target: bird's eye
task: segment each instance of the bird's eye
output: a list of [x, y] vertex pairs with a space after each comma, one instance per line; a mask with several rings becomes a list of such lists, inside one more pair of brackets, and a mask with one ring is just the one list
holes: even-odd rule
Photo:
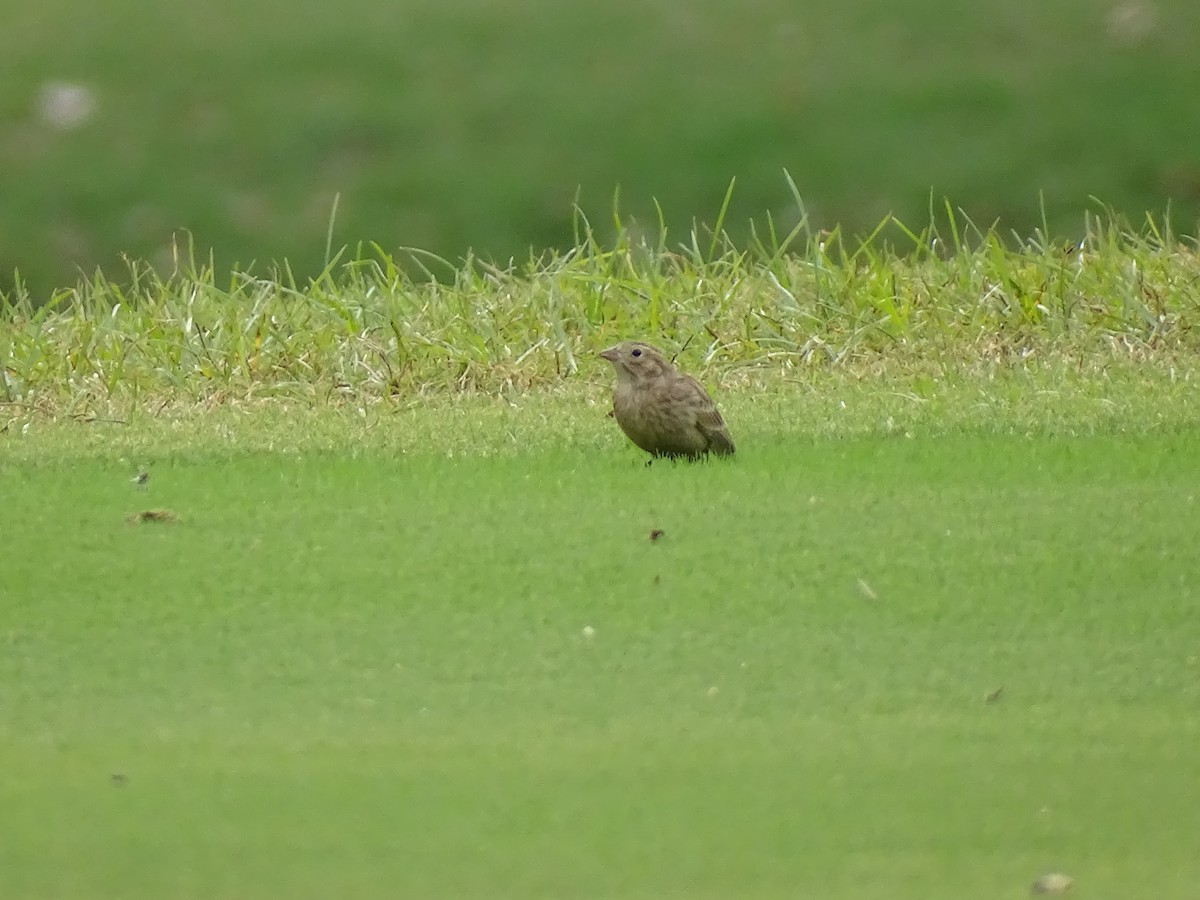
[[631, 355], [634, 357], [639, 357], [643, 354], [641, 350], [636, 348], [631, 351]]

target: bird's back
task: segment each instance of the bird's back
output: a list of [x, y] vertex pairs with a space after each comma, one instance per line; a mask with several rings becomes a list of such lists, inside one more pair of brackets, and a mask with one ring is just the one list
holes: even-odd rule
[[734, 454], [734, 445], [721, 414], [703, 387], [691, 377], [677, 373], [644, 384], [620, 383], [614, 393], [614, 414], [618, 423], [632, 441], [642, 449], [657, 456], [680, 457], [698, 457], [710, 452], [720, 455]]

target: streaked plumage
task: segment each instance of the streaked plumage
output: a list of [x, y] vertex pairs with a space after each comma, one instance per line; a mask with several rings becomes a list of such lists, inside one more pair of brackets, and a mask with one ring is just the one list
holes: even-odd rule
[[731, 455], [736, 451], [723, 418], [705, 389], [694, 379], [680, 372], [653, 346], [641, 342], [626, 341], [605, 350], [599, 355], [613, 364], [617, 377], [613, 398], [613, 414], [620, 427], [635, 445], [657, 457], [697, 459], [710, 454]]

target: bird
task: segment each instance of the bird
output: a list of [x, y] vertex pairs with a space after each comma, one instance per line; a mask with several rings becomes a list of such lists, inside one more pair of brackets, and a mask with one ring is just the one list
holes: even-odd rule
[[651, 454], [651, 458], [699, 459], [711, 454], [730, 457], [736, 450], [722, 416], [706, 390], [693, 378], [680, 372], [657, 348], [641, 341], [624, 341], [602, 351], [599, 356], [612, 364], [617, 376], [613, 394], [613, 416], [623, 431], [636, 446]]

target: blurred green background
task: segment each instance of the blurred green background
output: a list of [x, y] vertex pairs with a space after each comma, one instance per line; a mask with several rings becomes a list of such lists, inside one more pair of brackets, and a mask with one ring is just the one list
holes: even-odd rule
[[1174, 226], [1191, 234], [1200, 211], [1200, 7], [1194, 0], [1008, 0], [1000, 2], [841, 0], [777, 0], [566, 3], [556, 0], [397, 2], [378, 0], [169, 3], [0, 0], [5, 48], [0, 93], [0, 272], [19, 268], [35, 292], [74, 281], [79, 268], [122, 275], [121, 253], [170, 268], [172, 235], [186, 228], [221, 267], [289, 259], [298, 275], [320, 270], [334, 197], [340, 194], [334, 244], [376, 241], [386, 250], [415, 245], [458, 260], [469, 248], [499, 259], [570, 243], [575, 193], [594, 222], [610, 223], [614, 189], [621, 186], [621, 211], [654, 228], [656, 198], [674, 227], [715, 218], [730, 178], [738, 178], [730, 218], [735, 230], [767, 212], [786, 227], [798, 219], [782, 170], [793, 175], [815, 225], [865, 232], [891, 211], [915, 226], [926, 224], [931, 199], [949, 198], [978, 222], [1026, 231], [1040, 224], [1039, 192], [1055, 232], [1075, 232], [1093, 195], [1136, 220], [1171, 203]]

